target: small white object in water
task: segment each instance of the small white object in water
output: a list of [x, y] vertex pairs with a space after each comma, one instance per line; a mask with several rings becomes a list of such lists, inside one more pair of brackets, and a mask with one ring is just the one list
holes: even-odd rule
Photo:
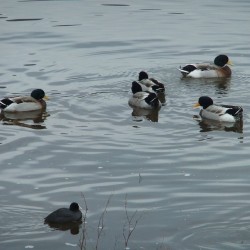
[[26, 247], [25, 245], [25, 249], [33, 249], [35, 247], [31, 245], [27, 245]]
[[77, 244], [67, 243], [66, 241], [65, 245], [75, 247], [77, 247]]
[[188, 177], [192, 174], [187, 173], [183, 175], [186, 177]]

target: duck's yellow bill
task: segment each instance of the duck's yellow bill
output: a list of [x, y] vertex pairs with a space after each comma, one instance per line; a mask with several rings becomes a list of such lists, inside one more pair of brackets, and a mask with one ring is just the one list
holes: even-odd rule
[[233, 66], [233, 64], [231, 60], [228, 60], [227, 64]]
[[43, 98], [43, 99], [48, 100], [49, 100], [49, 97], [45, 95]]
[[199, 103], [197, 103], [193, 105], [193, 108], [197, 108], [201, 106]]

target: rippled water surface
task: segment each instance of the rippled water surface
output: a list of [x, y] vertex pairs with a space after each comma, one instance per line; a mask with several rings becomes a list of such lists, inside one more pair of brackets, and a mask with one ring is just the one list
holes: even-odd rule
[[[29, 94], [33, 88], [43, 88], [50, 98], [45, 114], [38, 114], [1, 116], [0, 149], [0, 199], [0, 249], [80, 249], [78, 244], [86, 227], [85, 242], [88, 249], [102, 249], [124, 249], [128, 228], [135, 229], [128, 240], [128, 249], [166, 249], [171, 250], [190, 249], [250, 249], [250, 159], [249, 92], [250, 76], [249, 72], [250, 2], [245, 0], [176, 1], [154, 0], [123, 1], [73, 0], [0, 0], [0, 46], [1, 50], [0, 65], [0, 97]], [[166, 88], [165, 105], [157, 112], [137, 111], [128, 106], [131, 82], [136, 79], [140, 70], [145, 70], [152, 76], [165, 83]], [[192, 118], [200, 112], [191, 108], [201, 95], [209, 95], [218, 103], [242, 105], [244, 110], [244, 123], [236, 126], [202, 121]], [[191, 80], [181, 79], [178, 67], [186, 63], [213, 60], [215, 55], [226, 53], [234, 63], [232, 79], [220, 80]], [[73, 200], [81, 205], [83, 213], [87, 203], [88, 210], [85, 227], [81, 226], [56, 229], [43, 224], [43, 218], [52, 211], [60, 207], [68, 207]], [[98, 220], [103, 217], [103, 228], [98, 239]]]

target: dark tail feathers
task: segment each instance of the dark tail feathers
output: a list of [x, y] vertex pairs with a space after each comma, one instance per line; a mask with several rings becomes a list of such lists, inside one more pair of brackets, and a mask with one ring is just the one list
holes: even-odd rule
[[151, 81], [156, 84], [156, 85], [151, 88], [154, 90], [154, 91], [159, 93], [160, 92], [165, 92], [165, 88], [164, 84], [160, 82], [153, 78], [150, 78]]
[[182, 68], [180, 68], [184, 71], [188, 72], [189, 73], [195, 70], [196, 69], [198, 68], [193, 65], [187, 65], [185, 66]]
[[241, 119], [243, 116], [243, 108], [239, 106], [232, 106], [228, 105], [228, 106], [226, 105], [222, 105], [227, 108], [229, 109], [225, 112], [239, 119]]
[[0, 100], [0, 109], [4, 109], [8, 106], [14, 102], [8, 98], [3, 98], [5, 99]]

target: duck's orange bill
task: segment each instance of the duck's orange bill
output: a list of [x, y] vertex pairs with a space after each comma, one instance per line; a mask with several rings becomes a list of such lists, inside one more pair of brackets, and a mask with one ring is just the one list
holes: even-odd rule
[[227, 64], [233, 66], [233, 64], [231, 60], [228, 60]]
[[201, 106], [199, 105], [201, 104], [197, 103], [193, 105], [193, 108], [197, 108]]

